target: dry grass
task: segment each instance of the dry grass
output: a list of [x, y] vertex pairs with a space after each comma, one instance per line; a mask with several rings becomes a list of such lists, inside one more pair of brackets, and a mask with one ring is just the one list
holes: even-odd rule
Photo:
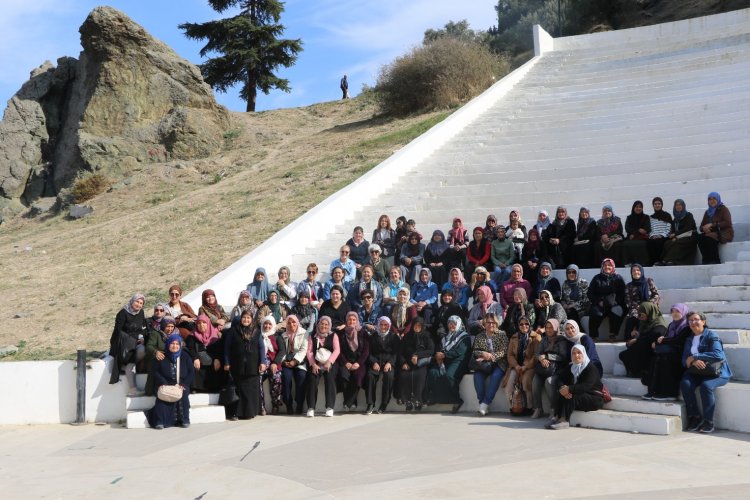
[[227, 138], [227, 150], [211, 158], [187, 162], [145, 165], [130, 178], [128, 185], [89, 200], [96, 212], [83, 220], [67, 221], [60, 216], [44, 220], [18, 218], [3, 225], [0, 231], [0, 346], [14, 344], [23, 346], [18, 354], [4, 360], [70, 358], [78, 347], [96, 351], [106, 350], [115, 314], [135, 290], [145, 293], [149, 312], [157, 300], [164, 300], [170, 283], [179, 282], [187, 291], [234, 262], [291, 221], [392, 154], [396, 150], [448, 113], [428, 114], [397, 120], [374, 117], [375, 105], [371, 100], [355, 100], [326, 103], [300, 108], [251, 114], [235, 113], [232, 136]]

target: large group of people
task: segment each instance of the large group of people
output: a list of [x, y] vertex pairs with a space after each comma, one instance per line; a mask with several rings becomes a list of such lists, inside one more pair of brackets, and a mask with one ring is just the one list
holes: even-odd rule
[[[551, 221], [543, 210], [528, 231], [516, 209], [510, 212], [508, 226], [498, 225], [496, 216], [487, 217], [486, 226], [473, 229], [471, 242], [460, 218], [455, 218], [447, 235], [436, 229], [425, 245], [414, 221], [399, 216], [395, 229], [386, 215], [380, 217], [369, 243], [358, 226], [328, 268], [329, 280], [318, 282], [319, 265], [310, 262], [301, 281], [294, 281], [290, 268], [280, 267], [275, 284], [264, 268], [259, 267], [230, 310], [219, 304], [213, 290], [203, 290], [198, 312], [183, 300], [180, 285], [169, 287], [169, 299], [155, 305], [151, 318], [144, 314], [145, 296], [136, 293], [117, 315], [109, 349], [114, 361], [111, 383], [117, 383], [124, 369], [130, 397], [141, 395], [135, 384], [136, 368], [148, 373], [145, 394], [156, 396], [155, 406], [146, 412], [151, 427], [189, 426], [189, 393], [222, 391], [228, 420], [249, 419], [269, 413], [316, 415], [319, 385], [323, 385], [325, 416], [333, 416], [336, 393], [343, 393], [344, 410], [384, 414], [392, 398], [409, 413], [433, 404], [449, 404], [454, 414], [463, 406], [459, 386], [465, 374], [472, 373], [480, 415], [486, 415], [500, 387], [513, 406], [513, 413], [544, 417], [543, 399], [549, 399], [549, 429], [566, 428], [573, 411], [593, 411], [604, 407], [603, 369], [596, 350], [600, 327], [608, 319], [609, 340], [616, 341], [623, 323], [626, 349], [619, 354], [629, 376], [639, 377], [647, 388], [646, 399], [675, 399], [680, 390], [686, 403], [690, 430], [713, 432], [714, 390], [727, 382], [731, 374], [720, 340], [706, 325], [705, 316], [677, 303], [671, 309], [673, 322], [666, 324], [659, 310], [659, 290], [644, 268], [653, 265], [692, 264], [699, 247], [705, 263], [718, 262], [718, 245], [732, 240], [731, 216], [717, 193], [711, 193], [699, 227], [681, 199], [675, 201], [672, 216], [664, 211], [661, 198], [653, 199], [654, 214], [644, 215], [642, 202], [636, 201], [624, 225], [607, 204], [598, 222], [582, 207], [576, 224], [560, 206]], [[602, 265], [590, 283], [578, 275], [581, 268], [591, 268], [596, 260]], [[630, 265], [630, 282], [617, 273], [616, 265]], [[566, 269], [562, 284], [551, 272], [555, 269]], [[702, 414], [694, 396], [700, 387]], [[583, 318], [588, 318], [588, 334], [583, 330]]]

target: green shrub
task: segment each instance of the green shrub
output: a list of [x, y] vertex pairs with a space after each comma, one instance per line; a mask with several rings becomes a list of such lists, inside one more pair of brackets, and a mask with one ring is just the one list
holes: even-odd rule
[[110, 185], [109, 179], [101, 173], [95, 173], [81, 178], [76, 181], [71, 191], [72, 199], [75, 204], [82, 203], [91, 199], [107, 190]]
[[493, 54], [486, 48], [478, 44], [445, 37], [414, 49], [409, 53], [382, 67], [379, 74], [376, 86], [379, 103], [383, 113], [393, 115], [404, 115], [418, 111], [449, 108], [462, 104], [483, 91], [509, 71], [508, 59]]

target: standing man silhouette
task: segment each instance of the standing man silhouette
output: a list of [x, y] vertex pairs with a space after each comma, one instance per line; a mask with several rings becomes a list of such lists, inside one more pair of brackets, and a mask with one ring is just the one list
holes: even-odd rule
[[343, 99], [347, 99], [349, 98], [348, 89], [348, 76], [345, 74], [341, 80], [340, 83], [340, 88], [342, 92], [342, 101]]

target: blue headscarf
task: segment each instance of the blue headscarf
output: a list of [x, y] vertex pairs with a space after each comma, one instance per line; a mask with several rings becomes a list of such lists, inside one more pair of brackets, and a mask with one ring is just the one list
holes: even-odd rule
[[[176, 363], [177, 359], [180, 357], [182, 350], [182, 337], [177, 333], [170, 335], [167, 339], [165, 343], [166, 351], [166, 355], [172, 363]], [[173, 341], [178, 341], [180, 345], [180, 349], [174, 354], [169, 348], [169, 347]]]
[[[268, 282], [268, 275], [263, 267], [258, 267], [255, 271], [252, 282], [248, 284], [246, 289], [250, 293], [252, 298], [258, 300], [265, 302], [268, 298], [268, 294], [271, 288]], [[254, 278], [260, 273], [265, 277], [262, 281], [258, 281]]]
[[[638, 287], [641, 302], [649, 301], [651, 293], [648, 282], [645, 276], [644, 270], [641, 264], [636, 263], [631, 265], [631, 284]], [[639, 279], [632, 279], [632, 269], [636, 268], [640, 269], [641, 275]]]
[[[443, 254], [450, 246], [445, 237], [443, 231], [439, 230], [435, 230], [433, 233], [432, 238], [428, 244], [427, 248], [433, 256], [437, 257]], [[435, 242], [433, 238], [437, 235], [441, 236], [439, 242]]]
[[717, 202], [718, 202], [716, 207], [711, 207], [709, 203], [708, 208], [707, 213], [709, 218], [713, 218], [718, 208], [719, 207], [723, 205], [719, 193], [715, 192], [710, 192], [712, 193], [709, 193], [707, 198], [716, 198]]

